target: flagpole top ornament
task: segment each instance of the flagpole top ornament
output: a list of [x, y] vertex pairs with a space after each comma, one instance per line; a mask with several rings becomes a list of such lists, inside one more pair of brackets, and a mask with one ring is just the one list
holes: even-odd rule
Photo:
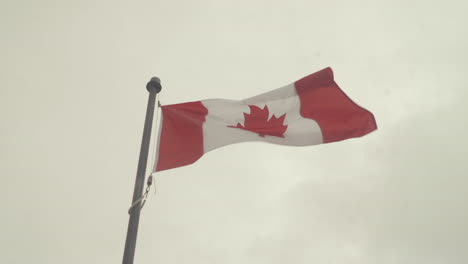
[[152, 77], [150, 81], [147, 83], [146, 88], [149, 92], [156, 91], [156, 93], [158, 93], [160, 92], [162, 88], [160, 79], [157, 77]]

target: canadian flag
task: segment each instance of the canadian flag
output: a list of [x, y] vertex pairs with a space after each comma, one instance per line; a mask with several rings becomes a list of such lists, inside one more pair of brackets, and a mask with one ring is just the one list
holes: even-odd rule
[[355, 103], [335, 83], [331, 68], [326, 68], [284, 87], [253, 97], [240, 101], [236, 100], [214, 99], [162, 106], [162, 116], [154, 171], [160, 171], [192, 164], [204, 154], [214, 149], [231, 144], [250, 141], [261, 141], [290, 146], [303, 146], [334, 142], [366, 135], [377, 128], [373, 114]]

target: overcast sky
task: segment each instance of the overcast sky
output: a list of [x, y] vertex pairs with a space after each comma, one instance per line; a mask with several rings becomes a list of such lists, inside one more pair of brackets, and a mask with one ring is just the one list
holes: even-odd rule
[[439, 263], [463, 264], [468, 262], [467, 134], [468, 94], [468, 22], [466, 1], [312, 1], [237, 0], [233, 1], [191, 1], [1, 0], [0, 5], [0, 205], [0, 257], [2, 263], [45, 263], [50, 264], [121, 263], [148, 93], [144, 85], [153, 75], [162, 79], [161, 104], [168, 104], [212, 98], [243, 99], [283, 86], [328, 66], [333, 68], [336, 81], [352, 99], [374, 113], [380, 129], [366, 137], [325, 145], [298, 148], [261, 143], [245, 143], [229, 146], [210, 152], [193, 165], [156, 174], [157, 193], [152, 192], [142, 213], [135, 259], [135, 263], [230, 263], [234, 264], [335, 263], [367, 264], [414, 263], [428, 264]]

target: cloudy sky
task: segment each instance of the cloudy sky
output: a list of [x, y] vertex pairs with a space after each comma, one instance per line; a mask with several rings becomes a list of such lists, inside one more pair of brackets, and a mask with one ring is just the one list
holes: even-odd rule
[[339, 1], [203, 0], [191, 1], [1, 0], [0, 5], [0, 183], [0, 255], [3, 263], [121, 263], [148, 93], [144, 85], [153, 76], [161, 77], [163, 85], [161, 104], [168, 104], [211, 98], [242, 99], [280, 87], [328, 66], [333, 68], [336, 81], [351, 98], [375, 114], [380, 129], [365, 137], [332, 144], [299, 148], [259, 143], [243, 143], [222, 148], [209, 153], [193, 165], [156, 174], [157, 193], [152, 192], [142, 213], [135, 263], [279, 263], [357, 263], [361, 264], [420, 263], [468, 263], [467, 137], [468, 63], [468, 22], [466, 1]]

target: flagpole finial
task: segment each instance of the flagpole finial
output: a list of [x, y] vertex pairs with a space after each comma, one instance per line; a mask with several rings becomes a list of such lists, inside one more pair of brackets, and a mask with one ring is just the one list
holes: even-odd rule
[[161, 86], [161, 82], [159, 78], [157, 77], [152, 77], [150, 81], [147, 83], [146, 87], [149, 92], [153, 91], [152, 90], [156, 91], [156, 93], [158, 93], [160, 92], [162, 88]]

